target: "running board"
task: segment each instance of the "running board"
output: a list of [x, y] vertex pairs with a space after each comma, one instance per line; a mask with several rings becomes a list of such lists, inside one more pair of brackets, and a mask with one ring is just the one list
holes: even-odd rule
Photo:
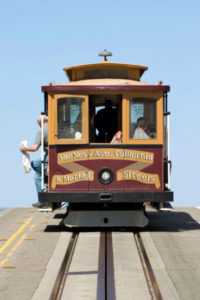
[[78, 211], [74, 210], [74, 211], [70, 210], [67, 215], [67, 217], [63, 220], [63, 224], [67, 227], [107, 227], [142, 227], [147, 226], [149, 222], [148, 218], [144, 214], [144, 210], [136, 210], [132, 211], [128, 210], [116, 211], [111, 210], [101, 211]]

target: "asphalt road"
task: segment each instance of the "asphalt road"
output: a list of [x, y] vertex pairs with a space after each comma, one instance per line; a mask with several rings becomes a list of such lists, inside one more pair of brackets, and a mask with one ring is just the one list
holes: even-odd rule
[[[4, 210], [0, 209], [0, 299], [8, 300], [13, 299], [27, 300], [32, 299], [48, 299], [47, 294], [51, 289], [71, 233], [59, 225], [65, 211], [63, 210], [52, 212], [39, 212], [32, 208], [14, 208]], [[143, 239], [164, 299], [200, 300], [200, 209], [189, 207], [176, 207], [173, 212], [166, 212], [160, 213], [150, 210], [147, 211], [150, 221], [149, 226], [142, 230], [141, 234]], [[120, 277], [127, 272], [129, 265], [125, 251], [127, 251], [125, 243], [126, 239], [122, 232], [113, 232], [113, 243], [116, 244], [121, 239], [124, 248], [120, 249], [120, 243], [114, 249], [115, 255], [115, 281], [120, 283]], [[119, 291], [119, 283], [116, 292], [122, 296], [115, 298], [123, 300], [123, 290]], [[93, 232], [92, 236], [95, 241], [98, 240], [99, 232]], [[126, 285], [125, 280], [121, 288]], [[87, 247], [86, 240], [83, 244]]]

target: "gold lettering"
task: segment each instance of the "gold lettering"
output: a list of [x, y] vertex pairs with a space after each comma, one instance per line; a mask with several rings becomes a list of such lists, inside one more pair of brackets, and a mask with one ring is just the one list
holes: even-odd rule
[[57, 183], [61, 182], [61, 180], [60, 176], [56, 176], [56, 181]]
[[134, 160], [138, 161], [147, 162], [151, 164], [154, 162], [154, 153], [150, 152], [140, 151], [135, 150], [119, 149], [114, 148], [110, 149], [104, 148], [98, 148], [94, 149], [90, 149], [75, 151], [70, 151], [57, 154], [58, 164], [61, 164], [67, 162], [74, 162], [83, 160], [108, 159], [118, 159], [122, 158], [123, 159], [132, 161]]
[[150, 174], [143, 172], [135, 170], [124, 170], [123, 172], [119, 170], [118, 172], [117, 170], [117, 181], [126, 180], [132, 180], [140, 182], [146, 184], [155, 184], [156, 189], [160, 188], [160, 180], [158, 174]]
[[74, 172], [69, 174], [63, 175], [54, 175], [52, 179], [51, 187], [54, 189], [56, 186], [57, 185], [65, 185], [81, 181], [93, 181], [94, 179], [94, 171], [92, 170], [88, 171], [84, 171]]
[[124, 171], [123, 174], [123, 179], [126, 179], [128, 176], [127, 171]]

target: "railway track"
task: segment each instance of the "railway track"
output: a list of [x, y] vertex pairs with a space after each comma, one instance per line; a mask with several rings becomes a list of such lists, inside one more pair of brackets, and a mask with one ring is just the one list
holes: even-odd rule
[[70, 240], [62, 263], [58, 274], [56, 280], [51, 294], [50, 299], [51, 300], [61, 299], [65, 281], [66, 281], [68, 271], [69, 271], [70, 264], [72, 260], [73, 255], [76, 245], [79, 234], [77, 233], [73, 233]]
[[[114, 265], [118, 262], [114, 262], [113, 249], [112, 232], [101, 232], [100, 235], [99, 247], [98, 260], [98, 270], [96, 271], [84, 272], [90, 274], [97, 274], [97, 283], [96, 300], [108, 300], [121, 299], [117, 294], [115, 283], [115, 276]], [[73, 260], [73, 256], [76, 250], [77, 242], [81, 233], [73, 233], [69, 242], [64, 258], [56, 279], [51, 295], [49, 299], [51, 300], [66, 299], [66, 292], [64, 297], [63, 292], [69, 275], [79, 275], [84, 273], [82, 272], [70, 272], [70, 266]], [[148, 299], [157, 300], [161, 300], [163, 299], [157, 282], [153, 271], [143, 242], [140, 233], [133, 231], [132, 242], [135, 243], [142, 266], [149, 292]], [[76, 280], [76, 276], [74, 276], [74, 280]], [[73, 299], [73, 297], [69, 297], [69, 299]]]
[[134, 233], [134, 236], [138, 251], [141, 261], [145, 275], [150, 293], [153, 300], [163, 300], [158, 284], [156, 279], [150, 262], [146, 251], [141, 237], [140, 233]]

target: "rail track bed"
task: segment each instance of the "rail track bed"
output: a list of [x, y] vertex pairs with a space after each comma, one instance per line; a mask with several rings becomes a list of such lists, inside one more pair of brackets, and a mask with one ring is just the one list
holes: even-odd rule
[[1, 210], [0, 215], [0, 294], [3, 300], [11, 299], [15, 294], [15, 299], [33, 300], [48, 299], [86, 299], [109, 300], [118, 299], [122, 300], [133, 299], [179, 299], [183, 300], [190, 299], [199, 300], [200, 290], [200, 241], [199, 237], [200, 221], [200, 210], [196, 208], [176, 208], [173, 213], [157, 213], [149, 210], [150, 226], [139, 233], [131, 231], [97, 231], [89, 232], [85, 231], [75, 233], [68, 231], [59, 225], [64, 212], [58, 211], [51, 213], [40, 213], [31, 208], [15, 208], [17, 209]]
[[[51, 300], [62, 299], [82, 299], [86, 298], [91, 299], [123, 299], [126, 294], [126, 299], [131, 298], [131, 295], [135, 295], [138, 298], [159, 300], [163, 299], [151, 265], [140, 234], [139, 232], [131, 233], [120, 233], [102, 232], [94, 234], [73, 233], [71, 237], [60, 269], [57, 276], [50, 298]], [[125, 263], [121, 267], [127, 267], [124, 275], [118, 276], [116, 265], [120, 265], [118, 261], [114, 261], [114, 257], [118, 256], [120, 251], [121, 260]], [[127, 281], [127, 286], [119, 289], [120, 281], [125, 274], [126, 278], [131, 277]], [[134, 274], [134, 264], [137, 264], [138, 274]], [[123, 259], [129, 256], [128, 265]], [[87, 244], [89, 248], [87, 252], [83, 249]], [[143, 267], [141, 268], [139, 262], [139, 258]], [[81, 255], [82, 260], [81, 264], [79, 261]], [[75, 271], [77, 266], [80, 271]], [[144, 277], [141, 271], [141, 269], [144, 271]], [[92, 271], [92, 266], [96, 267]], [[79, 281], [75, 275], [78, 275]], [[133, 272], [131, 276], [131, 268]], [[73, 284], [74, 288], [70, 288]], [[80, 243], [77, 244], [80, 239]]]

